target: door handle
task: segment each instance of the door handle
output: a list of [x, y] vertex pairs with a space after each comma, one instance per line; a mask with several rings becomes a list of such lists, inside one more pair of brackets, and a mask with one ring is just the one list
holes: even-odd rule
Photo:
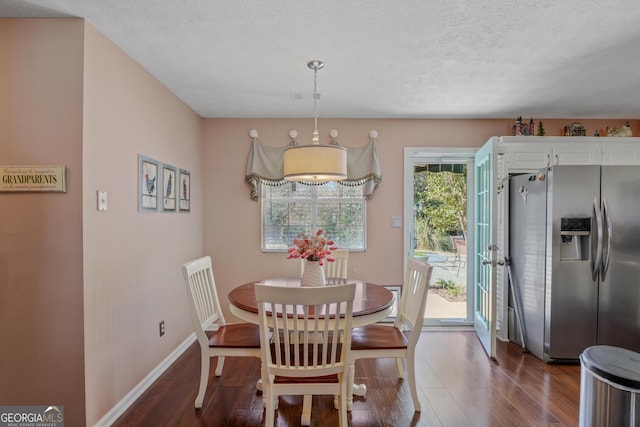
[[[490, 258], [485, 258], [481, 261], [481, 265], [491, 265], [495, 267], [497, 265], [504, 265], [504, 260], [501, 260], [495, 261]], [[487, 252], [491, 252], [495, 255], [497, 255], [498, 246], [495, 244], [491, 244], [487, 246]]]
[[603, 197], [602, 201], [603, 231], [606, 227], [607, 233], [606, 254], [604, 251], [604, 246], [603, 249], [601, 276], [601, 280], [604, 280], [609, 267], [611, 247], [612, 231], [612, 224], [610, 220], [608, 209], [607, 201]]
[[593, 202], [593, 210], [596, 221], [596, 233], [595, 240], [592, 232], [592, 242], [594, 239], [596, 243], [595, 254], [593, 254], [593, 243], [592, 246], [591, 266], [592, 268], [592, 280], [597, 280], [601, 268], [602, 248], [602, 222], [600, 204], [596, 197]]
[[494, 266], [498, 265], [502, 266], [506, 263], [502, 260], [494, 261], [490, 259], [483, 259], [481, 262], [482, 265], [490, 265]]

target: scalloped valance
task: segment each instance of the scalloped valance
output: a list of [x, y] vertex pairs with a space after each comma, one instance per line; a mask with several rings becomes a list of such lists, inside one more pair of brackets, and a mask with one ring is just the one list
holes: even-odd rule
[[[264, 145], [255, 138], [253, 138], [248, 156], [246, 170], [246, 182], [251, 186], [251, 199], [257, 201], [259, 197], [259, 190], [260, 184], [279, 186], [291, 182], [284, 179], [283, 151], [288, 147], [273, 147]], [[345, 147], [347, 151], [347, 179], [337, 182], [341, 185], [350, 186], [364, 185], [364, 196], [366, 200], [371, 200], [382, 178], [375, 140], [371, 140], [368, 144], [361, 147]], [[322, 185], [322, 183], [304, 183], [312, 185]]]

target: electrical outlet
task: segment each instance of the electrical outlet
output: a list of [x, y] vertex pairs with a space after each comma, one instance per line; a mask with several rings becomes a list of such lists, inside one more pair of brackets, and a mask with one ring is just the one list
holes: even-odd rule
[[165, 333], [165, 324], [164, 320], [163, 320], [159, 322], [159, 336], [162, 337]]

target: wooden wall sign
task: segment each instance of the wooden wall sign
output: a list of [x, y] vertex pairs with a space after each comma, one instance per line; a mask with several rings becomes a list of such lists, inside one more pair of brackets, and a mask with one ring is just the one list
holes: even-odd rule
[[4, 166], [0, 165], [0, 192], [66, 192], [66, 167], [58, 165], [37, 165], [15, 166]]

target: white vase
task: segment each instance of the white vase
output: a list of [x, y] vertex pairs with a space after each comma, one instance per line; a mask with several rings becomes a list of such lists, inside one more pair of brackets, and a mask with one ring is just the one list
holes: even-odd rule
[[301, 281], [301, 287], [314, 287], [325, 286], [325, 277], [323, 268], [318, 261], [309, 261], [309, 260], [305, 262], [304, 270]]

